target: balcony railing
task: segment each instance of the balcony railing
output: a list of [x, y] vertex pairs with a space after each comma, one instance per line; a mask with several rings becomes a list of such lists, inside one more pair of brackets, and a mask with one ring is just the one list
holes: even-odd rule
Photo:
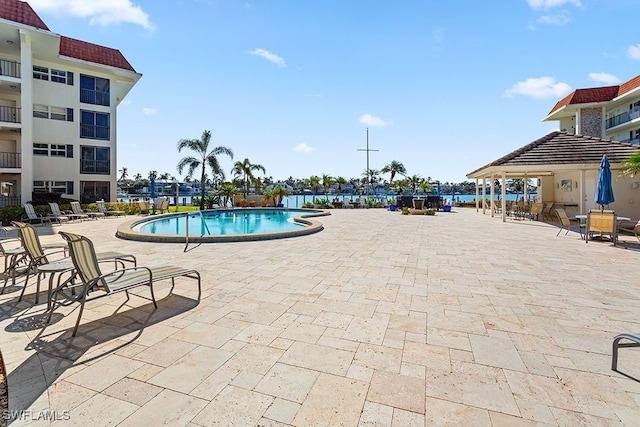
[[608, 129], [631, 121], [635, 119], [640, 117], [640, 108], [634, 108], [634, 109], [615, 116], [606, 120], [606, 129]]
[[5, 60], [0, 58], [0, 75], [10, 76], [11, 77], [20, 78], [20, 63], [13, 61]]
[[108, 126], [101, 126], [93, 125], [81, 124], [81, 130], [80, 137], [83, 138], [105, 140], [110, 140], [110, 130]]
[[3, 208], [11, 206], [22, 206], [21, 200], [21, 196], [4, 196], [0, 195], [0, 208]]
[[0, 168], [21, 168], [21, 153], [7, 152], [0, 152]]
[[110, 106], [110, 93], [108, 92], [86, 89], [80, 88], [80, 102], [98, 105], [106, 106]]
[[619, 141], [621, 142], [638, 145], [640, 145], [640, 137], [636, 138], [635, 138], [623, 140]]
[[0, 122], [21, 123], [21, 111], [19, 108], [4, 106], [0, 106]]
[[97, 174], [108, 175], [110, 172], [110, 161], [91, 160], [83, 159], [81, 161], [81, 168], [80, 172], [84, 174]]

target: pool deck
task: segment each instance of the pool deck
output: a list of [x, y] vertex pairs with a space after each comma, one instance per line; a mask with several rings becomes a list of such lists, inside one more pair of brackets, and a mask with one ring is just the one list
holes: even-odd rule
[[[575, 232], [557, 237], [555, 225], [532, 221], [502, 220], [467, 209], [430, 216], [406, 216], [380, 209], [333, 210], [331, 216], [319, 218], [326, 229], [313, 235], [281, 240], [193, 245], [184, 253], [184, 244], [125, 241], [114, 238], [118, 225], [135, 217], [112, 218], [37, 228], [44, 243], [60, 243], [59, 229], [90, 236], [98, 251], [117, 251], [136, 254], [139, 265], [173, 264], [199, 270], [203, 277], [201, 301], [192, 280], [178, 280], [172, 295], [166, 282], [157, 286], [158, 311], [146, 299], [120, 294], [88, 303], [76, 338], [70, 338], [77, 311], [68, 306], [56, 311], [53, 324], [42, 332], [41, 325], [46, 302], [33, 306], [35, 286], [30, 285], [22, 302], [17, 304], [18, 286], [0, 296], [0, 345], [9, 374], [10, 410], [23, 412], [11, 425], [49, 425], [42, 411], [69, 421], [55, 421], [55, 425], [166, 425], [313, 426], [587, 425], [592, 426], [637, 425], [640, 415], [640, 383], [611, 370], [611, 342], [616, 333], [640, 331], [640, 245], [634, 237], [624, 236], [617, 248], [606, 242], [583, 242]], [[640, 379], [640, 350], [621, 349], [618, 368], [627, 374]], [[148, 297], [148, 289], [139, 288], [133, 292]]]

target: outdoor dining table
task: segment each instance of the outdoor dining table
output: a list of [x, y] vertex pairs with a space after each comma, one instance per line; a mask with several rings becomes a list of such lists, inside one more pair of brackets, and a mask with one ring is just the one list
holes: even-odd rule
[[[588, 215], [584, 214], [579, 214], [574, 216], [574, 218], [579, 220], [581, 222], [586, 222]], [[616, 216], [616, 220], [619, 224], [619, 222], [631, 221], [632, 220], [628, 217], [620, 216]]]

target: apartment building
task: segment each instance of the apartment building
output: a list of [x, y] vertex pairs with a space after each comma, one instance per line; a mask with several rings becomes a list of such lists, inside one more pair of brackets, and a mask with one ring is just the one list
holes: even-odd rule
[[573, 134], [590, 136], [635, 144], [640, 144], [640, 75], [619, 85], [612, 86], [578, 89], [556, 103], [550, 112], [542, 121], [558, 121], [560, 130]]
[[0, 206], [20, 205], [31, 200], [34, 192], [55, 192], [83, 202], [91, 202], [102, 199], [109, 201], [116, 200], [117, 186], [117, 107], [141, 77], [119, 50], [63, 36], [51, 31], [27, 2], [16, 0], [0, 0]]

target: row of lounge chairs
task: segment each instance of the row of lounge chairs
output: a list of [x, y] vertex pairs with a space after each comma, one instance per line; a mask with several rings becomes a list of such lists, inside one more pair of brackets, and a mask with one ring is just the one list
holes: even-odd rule
[[[76, 335], [86, 302], [118, 293], [123, 291], [129, 300], [129, 291], [140, 286], [149, 287], [150, 299], [156, 308], [158, 307], [154, 292], [154, 283], [161, 280], [172, 280], [171, 293], [175, 287], [175, 278], [182, 277], [197, 280], [199, 302], [201, 295], [201, 279], [198, 271], [182, 267], [166, 265], [154, 267], [138, 267], [135, 255], [117, 252], [107, 252], [97, 253], [91, 240], [85, 236], [62, 231], [58, 232], [67, 244], [46, 247], [42, 245], [34, 228], [28, 224], [21, 222], [14, 222], [20, 237], [20, 246], [9, 249], [4, 248], [1, 243], [2, 253], [5, 257], [4, 284], [0, 293], [4, 293], [9, 279], [15, 286], [16, 278], [24, 276], [24, 283], [18, 301], [22, 300], [31, 277], [36, 276], [36, 286], [35, 303], [37, 304], [42, 279], [46, 274], [50, 274], [47, 295], [47, 305], [48, 315], [45, 327], [50, 323], [54, 311], [59, 307], [74, 304], [79, 304], [78, 314], [72, 336]], [[103, 263], [114, 263], [114, 270], [104, 270]], [[54, 287], [54, 274], [58, 274], [58, 281]], [[133, 267], [125, 267], [124, 262], [131, 262]]]
[[32, 224], [37, 223], [50, 223], [54, 221], [58, 223], [67, 222], [71, 220], [82, 220], [104, 218], [109, 215], [124, 215], [125, 211], [113, 210], [107, 209], [105, 201], [96, 201], [97, 211], [87, 210], [83, 210], [79, 202], [73, 201], [70, 202], [72, 211], [62, 211], [57, 202], [50, 202], [49, 206], [52, 212], [46, 216], [36, 213], [32, 203], [25, 203], [24, 207], [25, 213], [21, 219], [21, 221]]

